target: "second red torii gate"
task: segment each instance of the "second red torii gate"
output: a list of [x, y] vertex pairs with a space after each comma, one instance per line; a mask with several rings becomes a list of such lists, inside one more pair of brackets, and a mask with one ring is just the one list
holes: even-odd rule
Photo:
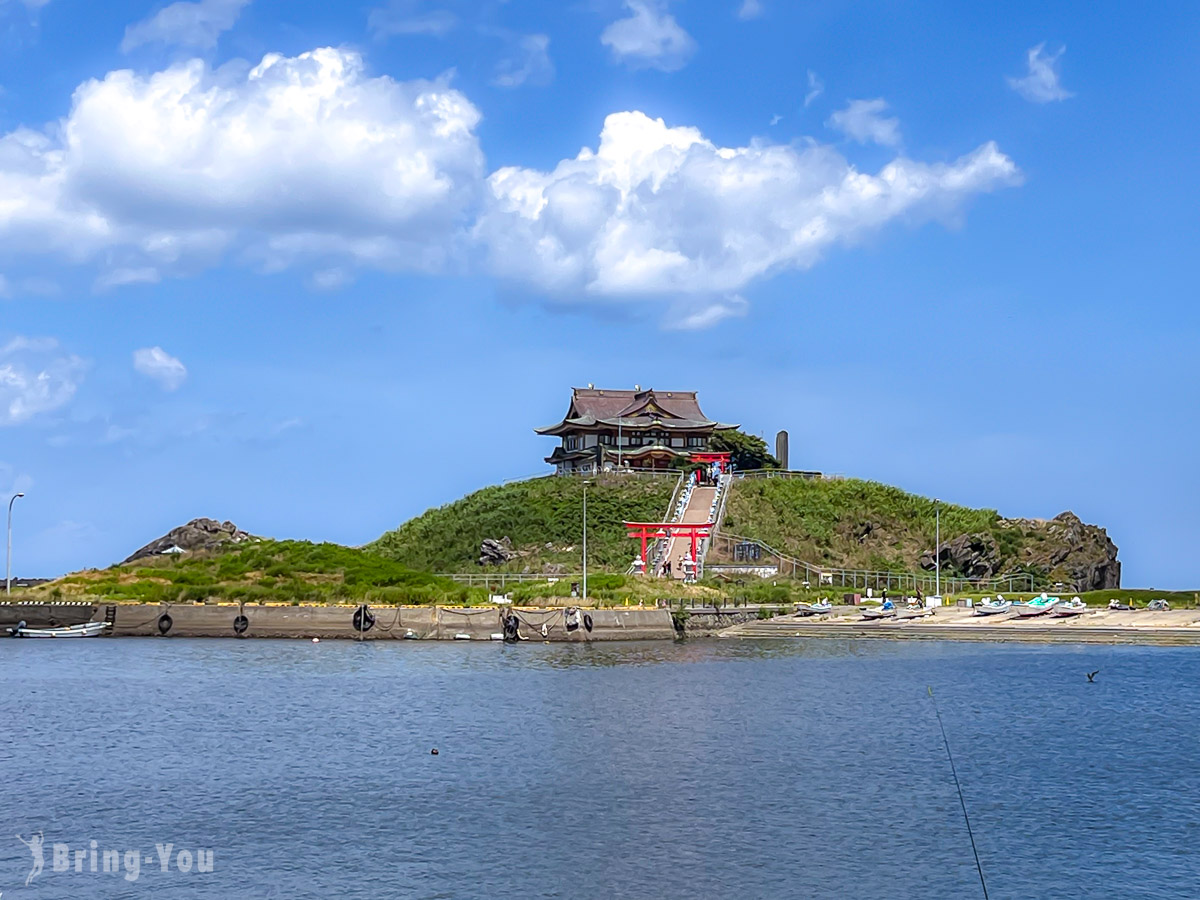
[[646, 563], [647, 539], [671, 538], [678, 536], [689, 536], [691, 543], [691, 557], [694, 562], [697, 558], [698, 541], [712, 536], [713, 522], [695, 523], [640, 523], [624, 522], [628, 537], [641, 539], [641, 559]]

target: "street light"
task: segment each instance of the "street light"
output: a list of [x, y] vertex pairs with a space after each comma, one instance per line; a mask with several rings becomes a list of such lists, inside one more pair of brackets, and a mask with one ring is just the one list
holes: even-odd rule
[[11, 594], [11, 577], [12, 511], [13, 505], [16, 499], [24, 497], [23, 492], [18, 492], [11, 497], [8, 504], [7, 529], [6, 583], [6, 595]]
[[935, 587], [936, 595], [941, 598], [940, 587], [940, 500], [934, 499], [935, 511], [935, 568], [936, 576]]
[[587, 507], [586, 503], [587, 497], [587, 488], [592, 482], [588, 480], [582, 481], [583, 493], [583, 514], [582, 547], [582, 563], [583, 567], [582, 582], [582, 601], [581, 605], [586, 605], [587, 595]]

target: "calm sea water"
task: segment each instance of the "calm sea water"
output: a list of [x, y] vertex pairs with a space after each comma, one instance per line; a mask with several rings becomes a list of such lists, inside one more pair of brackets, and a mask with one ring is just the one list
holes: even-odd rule
[[[0, 648], [0, 890], [4, 898], [99, 897], [576, 898], [979, 897], [981, 887], [927, 686], [933, 685], [955, 756], [991, 897], [1200, 897], [1200, 651], [1190, 649], [811, 642], [564, 645], [440, 644], [121, 639], [72, 642], [6, 641]], [[179, 850], [213, 850], [213, 872], [180, 871]], [[53, 844], [84, 850], [80, 871], [54, 871]], [[45, 869], [26, 886], [34, 856], [20, 840], [43, 832]], [[103, 873], [105, 849], [121, 852], [119, 872]], [[164, 873], [159, 850], [173, 844]], [[89, 870], [93, 839], [100, 871]]]

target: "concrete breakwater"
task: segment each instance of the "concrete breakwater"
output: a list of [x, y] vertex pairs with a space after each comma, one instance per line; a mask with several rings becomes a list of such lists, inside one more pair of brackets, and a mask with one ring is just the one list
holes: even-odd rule
[[503, 632], [503, 619], [510, 611], [517, 616], [521, 639], [541, 641], [590, 641], [674, 639], [675, 631], [670, 612], [664, 609], [632, 608], [578, 609], [578, 626], [569, 629], [568, 608], [510, 610], [506, 607], [282, 606], [187, 604], [91, 606], [93, 605], [25, 604], [0, 609], [0, 625], [8, 627], [23, 620], [30, 628], [84, 621], [113, 621], [112, 636], [268, 638], [384, 640], [399, 639], [450, 640], [460, 639], [487, 640]]

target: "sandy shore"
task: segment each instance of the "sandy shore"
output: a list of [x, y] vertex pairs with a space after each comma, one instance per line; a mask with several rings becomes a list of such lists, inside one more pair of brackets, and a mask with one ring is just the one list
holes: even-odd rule
[[861, 607], [841, 607], [828, 615], [803, 617], [789, 615], [735, 626], [720, 632], [722, 638], [776, 638], [817, 637], [851, 639], [866, 638], [1108, 643], [1139, 643], [1177, 645], [1200, 644], [1200, 609], [1186, 609], [1155, 612], [1144, 610], [1096, 610], [1065, 619], [1046, 615], [1024, 619], [1013, 614], [999, 616], [976, 616], [971, 609], [956, 607], [939, 608], [923, 618], [896, 620], [864, 620]]

